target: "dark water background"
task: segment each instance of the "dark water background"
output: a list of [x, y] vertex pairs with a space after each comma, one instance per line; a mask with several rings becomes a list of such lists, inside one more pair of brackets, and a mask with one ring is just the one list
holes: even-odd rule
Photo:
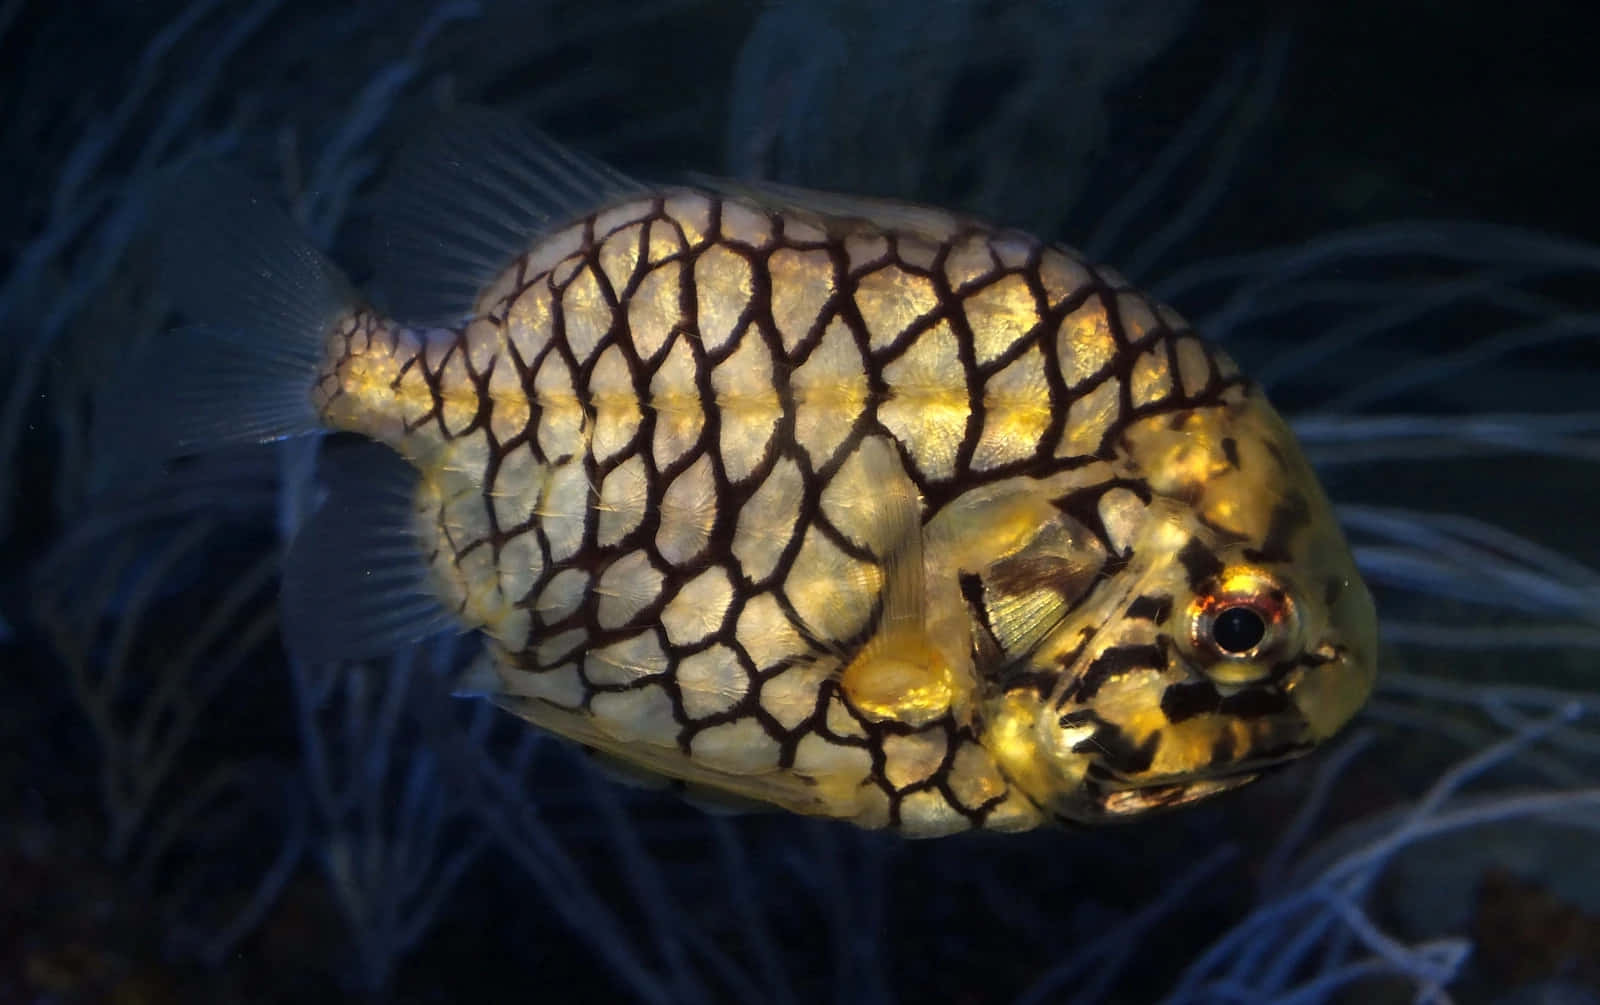
[[[1592, 49], [1600, 17], [1573, 3], [913, 3], [484, 3], [480, 4], [0, 3], [0, 772], [0, 1002], [447, 1001], [1143, 1001], [1600, 1000], [1600, 866], [1590, 857], [1600, 819], [1600, 520], [1600, 246], [1600, 84]], [[1381, 599], [1387, 641], [1380, 694], [1347, 741], [1255, 787], [1183, 814], [1107, 831], [911, 842], [783, 816], [709, 817], [669, 796], [614, 787], [565, 748], [447, 690], [467, 645], [426, 647], [364, 669], [292, 667], [275, 640], [279, 538], [306, 499], [305, 451], [258, 449], [178, 465], [147, 480], [108, 476], [92, 406], [130, 347], [168, 327], [137, 236], [145, 186], [161, 167], [201, 150], [223, 153], [289, 202], [318, 241], [362, 278], [375, 188], [394, 153], [436, 108], [457, 100], [506, 108], [638, 175], [745, 174], [960, 206], [1087, 249], [1160, 293], [1240, 357], [1300, 425]], [[1477, 755], [1483, 770], [1456, 792], [1446, 771]]]

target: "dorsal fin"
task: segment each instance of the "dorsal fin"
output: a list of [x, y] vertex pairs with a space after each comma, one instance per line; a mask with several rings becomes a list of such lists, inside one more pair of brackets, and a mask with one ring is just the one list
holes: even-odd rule
[[302, 525], [291, 544], [284, 568], [282, 606], [283, 632], [288, 649], [298, 657], [314, 662], [382, 656], [456, 625], [431, 587], [430, 575], [414, 526], [416, 472], [390, 448], [368, 441], [333, 445], [323, 455], [320, 466], [328, 492], [318, 510]]
[[429, 128], [400, 157], [378, 201], [377, 286], [391, 312], [402, 321], [417, 325], [453, 325], [469, 314], [478, 296], [513, 260], [554, 229], [642, 188], [641, 184], [507, 116], [485, 109], [455, 111]]

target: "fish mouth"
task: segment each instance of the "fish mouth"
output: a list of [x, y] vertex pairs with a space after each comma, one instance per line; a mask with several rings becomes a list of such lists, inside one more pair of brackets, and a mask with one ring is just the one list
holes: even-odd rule
[[1269, 773], [1286, 766], [1313, 749], [1313, 745], [1307, 744], [1280, 751], [1270, 756], [1257, 758], [1220, 770], [1177, 778], [1172, 776], [1151, 780], [1137, 781], [1129, 780], [1125, 787], [1103, 793], [1098, 800], [1100, 811], [1109, 817], [1129, 817], [1156, 810], [1179, 807], [1203, 800], [1211, 796], [1242, 787]]
[[1151, 784], [1105, 793], [1100, 800], [1100, 808], [1108, 817], [1129, 817], [1156, 810], [1180, 807], [1245, 785], [1260, 777], [1260, 770], [1249, 770], [1228, 775]]

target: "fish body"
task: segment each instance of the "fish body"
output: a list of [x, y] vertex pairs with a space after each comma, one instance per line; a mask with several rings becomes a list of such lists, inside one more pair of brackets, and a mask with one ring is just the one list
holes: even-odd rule
[[498, 702], [527, 720], [649, 772], [733, 796], [916, 836], [1125, 817], [1228, 790], [1329, 736], [1355, 712], [1372, 686], [1373, 609], [1317, 483], [1280, 418], [1223, 353], [1200, 339], [1178, 315], [1067, 249], [942, 211], [783, 191], [633, 187], [595, 204], [531, 235], [440, 325], [402, 325], [328, 281], [323, 306], [294, 321], [307, 344], [301, 377], [315, 427], [361, 434], [394, 450], [416, 473], [395, 521], [420, 571], [413, 587], [487, 641], [482, 676]]

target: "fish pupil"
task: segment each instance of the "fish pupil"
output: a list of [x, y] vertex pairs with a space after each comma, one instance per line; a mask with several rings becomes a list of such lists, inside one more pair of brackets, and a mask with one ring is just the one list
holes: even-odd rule
[[1237, 654], [1247, 653], [1261, 643], [1266, 633], [1266, 625], [1262, 615], [1248, 607], [1234, 606], [1217, 613], [1212, 626], [1212, 638], [1218, 648], [1226, 653]]

